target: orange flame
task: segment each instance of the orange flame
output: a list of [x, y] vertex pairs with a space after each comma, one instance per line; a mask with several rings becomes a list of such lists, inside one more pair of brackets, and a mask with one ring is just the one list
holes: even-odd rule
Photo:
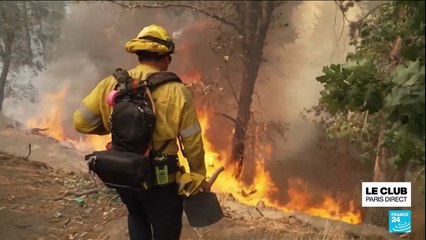
[[187, 84], [192, 84], [201, 81], [202, 77], [201, 78], [201, 73], [197, 71], [193, 71], [191, 72], [185, 73], [180, 75], [180, 78]]
[[[206, 135], [205, 134], [210, 127], [209, 122], [210, 117], [207, 111], [205, 109], [198, 111], [200, 124], [203, 131], [203, 136], [205, 152], [205, 159], [208, 177], [219, 167], [223, 165], [227, 168], [218, 178], [213, 187], [213, 191], [232, 194], [236, 200], [242, 203], [253, 206], [262, 201], [267, 206], [274, 207], [284, 211], [290, 211], [295, 210], [312, 215], [330, 219], [340, 220], [348, 223], [355, 224], [361, 223], [361, 216], [360, 211], [355, 209], [354, 201], [349, 201], [349, 209], [345, 209], [341, 204], [328, 194], [324, 194], [320, 203], [312, 204], [311, 197], [307, 191], [304, 181], [298, 178], [294, 179], [288, 179], [288, 189], [278, 189], [265, 165], [265, 160], [270, 158], [272, 150], [271, 146], [259, 144], [255, 150], [258, 153], [256, 161], [252, 184], [248, 186], [241, 181], [235, 179], [233, 175], [235, 166], [231, 163], [228, 151], [216, 151]], [[46, 111], [41, 117], [32, 118], [27, 121], [27, 126], [32, 128], [37, 127], [48, 127], [46, 134], [60, 141], [68, 141], [74, 144], [75, 147], [82, 152], [89, 152], [95, 150], [103, 150], [110, 140], [110, 136], [101, 136], [89, 135], [79, 140], [70, 139], [65, 135], [63, 126], [61, 120], [63, 114], [65, 99], [70, 85], [66, 85], [63, 89], [55, 94], [48, 95], [42, 100], [43, 110], [50, 109], [46, 115]], [[290, 199], [285, 203], [276, 197], [280, 191], [285, 191]], [[195, 74], [188, 74], [188, 78], [196, 80], [200, 76]], [[181, 163], [188, 169], [187, 164], [180, 153]], [[51, 107], [51, 103], [56, 103], [52, 106]]]
[[62, 141], [67, 139], [64, 133], [64, 130], [62, 124], [62, 119], [65, 101], [69, 88], [69, 83], [66, 83], [63, 88], [63, 89], [56, 93], [46, 95], [41, 104], [44, 108], [44, 114], [40, 117], [29, 119], [26, 123], [27, 127], [31, 128], [48, 127], [48, 135], [58, 140]]
[[66, 97], [68, 93], [69, 89], [69, 82], [66, 82], [64, 86], [61, 90], [56, 93], [47, 94], [42, 100], [40, 104], [43, 108], [42, 115], [31, 118], [26, 121], [26, 126], [29, 128], [47, 128], [45, 134], [57, 140], [62, 141], [67, 141], [73, 144], [76, 148], [78, 150], [82, 152], [87, 152], [92, 151], [95, 149], [100, 150], [105, 149], [106, 144], [111, 140], [109, 135], [104, 136], [92, 135], [83, 136], [84, 138], [77, 140], [71, 139], [66, 136], [63, 126], [62, 117], [64, 114], [64, 108]]
[[[290, 211], [295, 210], [315, 216], [342, 221], [353, 224], [357, 224], [361, 223], [361, 212], [356, 210], [353, 200], [349, 202], [349, 210], [345, 210], [340, 204], [329, 195], [324, 195], [322, 202], [319, 204], [310, 206], [310, 199], [304, 187], [304, 183], [302, 179], [288, 179], [289, 190], [287, 190], [290, 200], [286, 203], [280, 203], [279, 199], [275, 199], [271, 196], [283, 189], [278, 189], [265, 165], [265, 155], [270, 155], [272, 150], [270, 144], [263, 147], [263, 156], [256, 160], [254, 177], [252, 186], [246, 186], [240, 181], [236, 180], [233, 176], [233, 168], [231, 164], [218, 178], [212, 189], [219, 192], [231, 193], [238, 201], [248, 205], [255, 206], [261, 201], [268, 206], [277, 208], [284, 211]], [[205, 152], [205, 158], [208, 175], [209, 175], [220, 166], [226, 164], [230, 159], [228, 152], [216, 152], [205, 135], [206, 131], [209, 127], [209, 117], [206, 111], [199, 111], [199, 119], [204, 133], [203, 136]]]

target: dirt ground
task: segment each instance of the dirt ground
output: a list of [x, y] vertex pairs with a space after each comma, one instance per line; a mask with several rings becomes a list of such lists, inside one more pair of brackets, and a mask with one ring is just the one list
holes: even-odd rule
[[[126, 211], [114, 192], [103, 187], [99, 181], [91, 175], [53, 169], [43, 163], [26, 160], [23, 158], [0, 153], [0, 239], [11, 240], [35, 239], [39, 240], [44, 239], [127, 239], [126, 218]], [[209, 228], [199, 229], [192, 229], [185, 220], [182, 239], [304, 239], [310, 239], [316, 231], [298, 220], [290, 217], [286, 222], [275, 223], [262, 221], [245, 222], [226, 217], [221, 222]], [[84, 193], [89, 193], [86, 195], [75, 197]], [[279, 228], [272, 226], [283, 225]]]
[[[0, 239], [9, 240], [24, 240], [28, 239], [43, 240], [51, 239], [112, 240], [128, 239], [126, 220], [126, 211], [115, 192], [104, 187], [97, 178], [92, 175], [51, 168], [44, 163], [32, 161], [0, 152]], [[294, 216], [282, 217], [274, 219], [258, 218], [248, 220], [228, 207], [224, 207], [225, 218], [218, 223], [208, 227], [195, 229], [189, 226], [184, 217], [183, 231], [181, 239], [187, 240], [204, 239], [240, 239], [245, 240], [278, 239], [388, 239], [372, 234], [362, 237], [333, 229], [319, 230]]]
[[[106, 188], [94, 175], [88, 174], [83, 160], [83, 156], [68, 146], [46, 137], [37, 135], [20, 130], [15, 127], [2, 125], [0, 120], [0, 240], [120, 240], [128, 239], [127, 226], [127, 213], [125, 208], [114, 191]], [[240, 204], [228, 196], [219, 196], [225, 216], [222, 220], [215, 224], [204, 228], [191, 228], [184, 216], [181, 240], [199, 240], [203, 239], [220, 240], [278, 240], [282, 239], [295, 240], [309, 239], [318, 240], [358, 239], [379, 240], [397, 239], [397, 236], [389, 234], [385, 229], [367, 225], [352, 225], [337, 221], [327, 220], [298, 213], [285, 213], [272, 209], [258, 209]], [[30, 157], [26, 158], [29, 153], [28, 144], [32, 145]]]

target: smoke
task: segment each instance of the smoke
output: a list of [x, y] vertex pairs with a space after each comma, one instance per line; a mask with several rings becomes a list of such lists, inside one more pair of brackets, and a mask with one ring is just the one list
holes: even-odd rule
[[[218, 87], [228, 89], [219, 95], [216, 107], [224, 113], [235, 116], [236, 107], [226, 80], [217, 68], [224, 65], [223, 56], [213, 55], [209, 43], [213, 38], [213, 24], [204, 18], [196, 15], [191, 11], [182, 11], [179, 16], [166, 10], [133, 10], [124, 12], [121, 8], [110, 3], [100, 2], [81, 2], [70, 7], [68, 20], [63, 23], [61, 37], [56, 44], [51, 46], [54, 50], [50, 59], [54, 59], [38, 77], [32, 81], [39, 91], [40, 102], [36, 104], [24, 103], [14, 109], [8, 109], [11, 115], [24, 122], [30, 118], [39, 118], [46, 114], [48, 110], [60, 103], [43, 101], [44, 96], [59, 91], [69, 84], [69, 88], [61, 119], [67, 135], [74, 138], [81, 137], [72, 127], [72, 114], [84, 98], [100, 80], [112, 73], [118, 67], [129, 69], [137, 64], [137, 58], [124, 50], [125, 42], [135, 37], [143, 27], [153, 23], [164, 26], [176, 42], [177, 52], [174, 56], [170, 70], [182, 74], [198, 70], [208, 82], [212, 79], [218, 83]], [[266, 120], [286, 121], [290, 123], [290, 130], [286, 135], [287, 141], [278, 143], [274, 150], [272, 161], [268, 163], [272, 176], [281, 189], [286, 189], [287, 178], [298, 176], [310, 183], [314, 183], [331, 190], [348, 188], [354, 189], [358, 181], [365, 177], [365, 173], [353, 171], [349, 174], [325, 163], [330, 156], [316, 147], [318, 132], [311, 124], [300, 119], [299, 114], [303, 109], [317, 104], [321, 85], [314, 79], [321, 74], [322, 67], [331, 63], [343, 63], [349, 50], [348, 26], [343, 26], [342, 15], [333, 2], [304, 1], [295, 8], [284, 4], [282, 10], [291, 16], [290, 26], [298, 31], [296, 35], [286, 27], [268, 32], [267, 40], [268, 44], [264, 49], [264, 54], [269, 60], [261, 66], [253, 99], [253, 109]], [[216, 128], [210, 135], [215, 136], [215, 144], [227, 146], [231, 132], [226, 132], [220, 123], [225, 121], [223, 117], [217, 117], [213, 122]], [[241, 66], [231, 59], [229, 63], [230, 80], [237, 92], [241, 73]], [[355, 7], [347, 12], [348, 19], [355, 19], [360, 10]], [[297, 36], [296, 41], [288, 42]], [[334, 158], [331, 162], [337, 162]]]
[[[169, 33], [176, 38], [177, 53], [174, 57], [170, 70], [181, 74], [198, 70], [205, 78], [214, 79], [221, 78], [219, 87], [230, 89], [226, 81], [216, 68], [224, 63], [223, 56], [214, 55], [209, 44], [213, 37], [212, 29], [214, 25], [202, 17], [196, 15], [191, 11], [181, 11], [179, 16], [165, 9], [135, 10], [124, 11], [114, 4], [102, 2], [81, 2], [70, 7], [68, 21], [64, 21], [60, 41], [54, 46], [53, 57], [54, 61], [47, 65], [47, 70], [43, 72], [33, 81], [39, 91], [40, 104], [24, 106], [27, 110], [21, 120], [43, 116], [48, 109], [59, 103], [53, 102], [43, 102], [44, 96], [58, 91], [68, 84], [70, 86], [61, 118], [67, 135], [78, 139], [80, 135], [75, 132], [72, 126], [72, 114], [84, 98], [100, 80], [112, 73], [118, 67], [129, 69], [138, 64], [135, 56], [127, 53], [124, 49], [125, 42], [135, 37], [143, 27], [153, 23], [164, 26]], [[270, 31], [267, 40], [268, 44], [264, 51], [268, 61], [261, 66], [256, 89], [260, 102], [253, 100], [253, 108], [259, 110], [266, 120], [283, 120], [291, 123], [291, 131], [287, 134], [288, 141], [279, 146], [274, 159], [284, 160], [296, 155], [311, 162], [315, 150], [312, 146], [316, 136], [314, 128], [308, 123], [302, 121], [298, 116], [302, 109], [316, 104], [319, 96], [320, 85], [315, 81], [315, 77], [320, 75], [322, 66], [332, 62], [342, 62], [348, 49], [344, 47], [348, 45], [347, 28], [345, 28], [341, 37], [339, 32], [342, 26], [341, 15], [332, 2], [303, 2], [295, 9], [285, 4], [282, 10], [287, 14], [291, 14], [291, 24], [296, 28], [298, 37], [294, 43], [287, 43], [296, 36], [287, 28]], [[222, 104], [232, 99], [229, 91], [223, 93], [218, 105], [225, 112], [232, 116], [235, 109], [235, 104]], [[232, 58], [230, 66], [231, 80], [237, 91], [241, 72], [238, 64], [232, 64]]]
[[[135, 37], [143, 27], [153, 23], [164, 26], [169, 33], [176, 38], [177, 53], [174, 57], [170, 70], [181, 74], [199, 70], [206, 79], [219, 79], [219, 86], [229, 90], [227, 82], [216, 68], [224, 63], [223, 56], [214, 55], [209, 44], [213, 37], [212, 29], [214, 25], [202, 17], [196, 15], [191, 11], [181, 11], [179, 15], [170, 13], [167, 9], [135, 10], [124, 11], [114, 4], [102, 2], [81, 2], [70, 7], [68, 21], [64, 21], [60, 40], [54, 47], [53, 56], [54, 62], [47, 65], [47, 70], [41, 73], [34, 82], [39, 91], [40, 103], [29, 106], [23, 119], [43, 116], [47, 109], [59, 103], [53, 102], [43, 102], [43, 96], [61, 90], [68, 83], [70, 87], [61, 117], [67, 135], [76, 138], [81, 136], [74, 131], [72, 125], [72, 114], [84, 98], [100, 80], [112, 73], [118, 67], [129, 69], [138, 64], [135, 56], [127, 53], [124, 49], [125, 42]], [[268, 44], [264, 51], [268, 61], [261, 66], [256, 91], [259, 96], [260, 104], [257, 100], [253, 100], [253, 108], [263, 115], [263, 119], [289, 121], [292, 129], [287, 135], [288, 141], [279, 146], [274, 159], [285, 159], [295, 154], [304, 159], [311, 159], [312, 155], [303, 156], [299, 153], [315, 152], [313, 148], [306, 152], [306, 147], [312, 145], [315, 138], [315, 129], [308, 123], [301, 121], [298, 115], [302, 109], [316, 104], [321, 86], [314, 80], [321, 72], [322, 66], [332, 62], [343, 61], [347, 50], [347, 27], [338, 42], [339, 32], [342, 26], [341, 15], [332, 2], [303, 2], [295, 9], [285, 4], [281, 10], [287, 15], [291, 14], [291, 27], [297, 29], [299, 38], [293, 43], [287, 43], [296, 36], [287, 28], [270, 31], [267, 40]], [[219, 96], [217, 108], [232, 116], [235, 111], [235, 104], [223, 104], [232, 101], [231, 95], [228, 91]], [[229, 67], [231, 82], [237, 91], [241, 72], [239, 66], [231, 60]]]
[[[304, 2], [293, 12], [292, 21], [295, 26], [299, 35], [296, 42], [284, 45], [280, 41], [279, 33], [271, 31], [268, 36], [269, 46], [264, 51], [270, 61], [262, 67], [262, 77], [267, 77], [271, 81], [265, 81], [257, 86], [262, 101], [269, 104], [262, 104], [265, 109], [264, 113], [267, 119], [285, 120], [291, 123], [291, 131], [288, 136], [289, 140], [286, 144], [287, 148], [297, 152], [302, 144], [313, 137], [312, 129], [301, 123], [299, 113], [306, 107], [310, 107], [318, 103], [319, 93], [322, 86], [314, 79], [321, 74], [322, 67], [331, 63], [344, 62], [348, 49], [348, 38], [347, 34], [348, 28], [343, 29], [341, 38], [337, 39], [342, 27], [342, 21], [340, 11], [336, 9], [333, 2]], [[333, 24], [335, 16], [337, 18], [335, 24]]]
[[[83, 99], [103, 78], [109, 75], [117, 68], [132, 69], [137, 63], [137, 56], [125, 52], [124, 45], [128, 40], [136, 37], [140, 30], [147, 25], [154, 24], [162, 26], [170, 33], [179, 32], [180, 36], [176, 39], [177, 51], [169, 70], [179, 73], [198, 69], [205, 73], [210, 71], [207, 67], [214, 57], [209, 48], [205, 38], [201, 38], [197, 35], [191, 34], [191, 30], [201, 30], [209, 27], [206, 21], [198, 23], [193, 14], [187, 14], [183, 12], [179, 17], [165, 10], [124, 10], [114, 4], [102, 2], [81, 2], [70, 7], [68, 19], [63, 23], [60, 41], [51, 46], [54, 50], [51, 57], [52, 61], [46, 65], [46, 70], [40, 73], [33, 81], [38, 93], [40, 101], [35, 104], [24, 103], [18, 107], [23, 110], [19, 113], [10, 108], [10, 115], [23, 122], [31, 118], [44, 118], [50, 108], [59, 104], [58, 102], [45, 102], [46, 96], [62, 90], [66, 85], [70, 85], [61, 117], [66, 135], [72, 138], [82, 137], [72, 127], [72, 115]], [[187, 52], [185, 48], [191, 48], [191, 54]]]
[[[259, 80], [266, 79], [257, 83], [256, 88], [260, 97], [261, 107], [257, 105], [266, 119], [286, 121], [290, 124], [290, 129], [286, 136], [286, 141], [279, 142], [276, 146], [272, 157], [273, 161], [269, 163], [272, 175], [281, 189], [286, 189], [287, 177], [300, 177], [307, 182], [335, 192], [340, 189], [344, 192], [349, 192], [345, 189], [354, 189], [359, 180], [366, 176], [366, 172], [354, 170], [348, 173], [350, 166], [346, 164], [345, 169], [337, 168], [343, 164], [329, 165], [341, 161], [336, 159], [330, 161], [331, 154], [317, 147], [318, 133], [312, 123], [302, 120], [299, 115], [304, 109], [318, 104], [319, 94], [322, 86], [314, 79], [322, 74], [322, 67], [334, 63], [344, 63], [346, 54], [353, 49], [349, 47], [348, 24], [343, 25], [342, 15], [333, 2], [311, 2], [307, 1], [298, 6], [293, 12], [291, 24], [295, 24], [298, 33], [298, 37], [294, 43], [283, 44], [280, 36], [286, 32], [270, 31], [268, 38], [269, 45], [265, 48], [265, 54], [269, 60], [267, 64], [263, 65]], [[348, 11], [348, 17], [353, 20], [360, 10], [355, 8]], [[341, 177], [345, 177], [341, 182], [335, 179]], [[337, 177], [331, 179], [331, 175]]]

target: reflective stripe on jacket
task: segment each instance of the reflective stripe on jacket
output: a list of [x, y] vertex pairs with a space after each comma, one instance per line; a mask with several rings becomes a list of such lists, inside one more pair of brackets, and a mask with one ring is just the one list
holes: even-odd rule
[[[193, 97], [190, 91], [184, 84], [176, 82], [170, 82], [158, 87], [152, 94], [156, 110], [156, 125], [153, 136], [154, 149], [159, 149], [164, 142], [169, 139], [175, 139], [180, 134], [186, 157], [191, 171], [205, 176], [206, 172], [204, 157], [204, 150], [200, 127], [196, 111]], [[74, 127], [79, 133], [105, 135], [110, 133], [108, 121], [113, 109], [107, 104], [106, 99], [107, 94], [115, 87], [116, 81], [113, 76], [108, 76], [100, 82], [84, 100], [80, 106], [75, 112], [73, 118]], [[133, 79], [146, 79], [151, 74], [160, 71], [150, 65], [140, 64], [128, 72]], [[176, 155], [179, 149], [175, 141], [172, 140], [164, 152], [170, 155]]]

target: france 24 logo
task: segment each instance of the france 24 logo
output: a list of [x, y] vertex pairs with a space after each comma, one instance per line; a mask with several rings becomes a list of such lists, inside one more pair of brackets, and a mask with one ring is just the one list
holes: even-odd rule
[[411, 210], [390, 210], [389, 213], [389, 232], [394, 233], [410, 233], [411, 231]]

